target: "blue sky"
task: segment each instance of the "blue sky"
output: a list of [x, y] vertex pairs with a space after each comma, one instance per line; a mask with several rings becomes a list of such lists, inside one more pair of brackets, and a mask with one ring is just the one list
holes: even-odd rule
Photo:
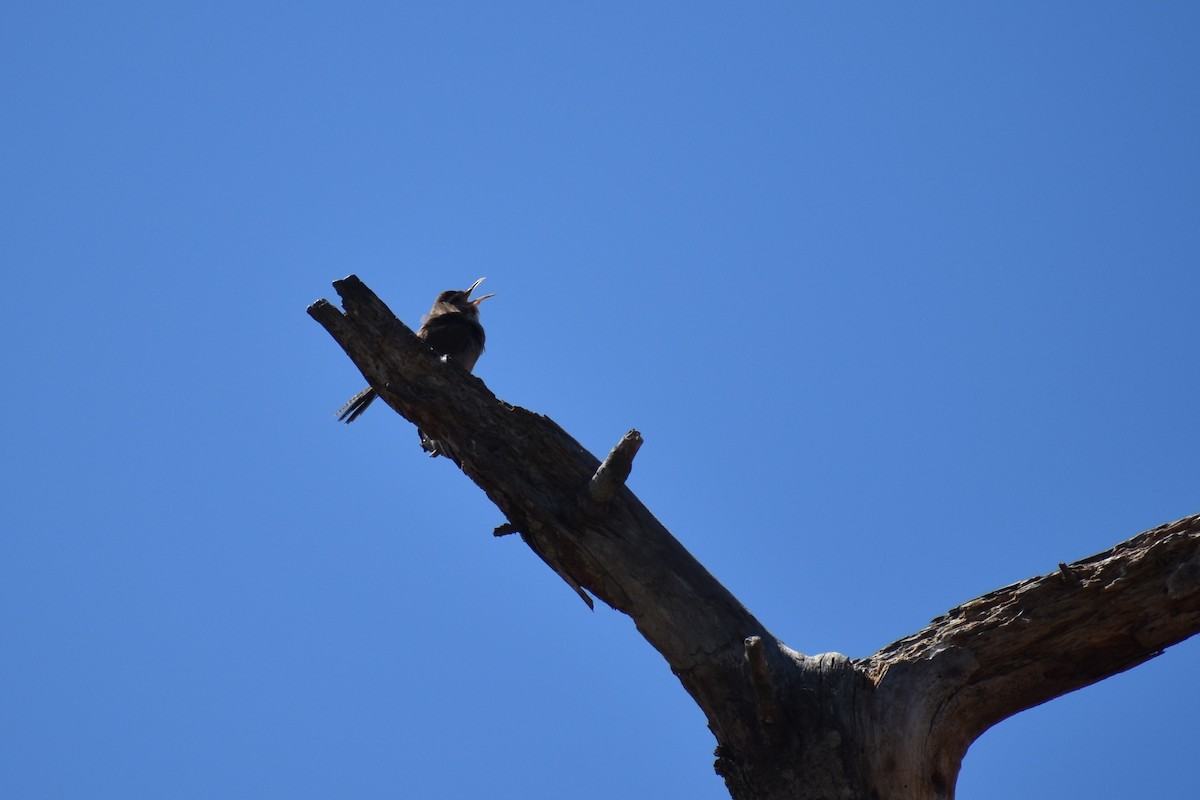
[[[603, 607], [592, 613], [519, 541], [490, 537], [500, 513], [446, 461], [424, 459], [411, 426], [381, 407], [344, 429], [331, 413], [364, 382], [334, 343], [303, 311], [339, 277], [356, 272], [413, 326], [437, 293], [487, 275], [489, 348], [475, 370], [502, 399], [549, 415], [598, 455], [634, 426], [647, 438], [629, 483], [661, 520], [774, 632], [798, 650], [865, 656], [969, 598], [1105, 549], [1149, 527], [1200, 511], [1195, 310], [1200, 284], [1200, 10], [1191, 3], [885, 4], [144, 4], [12, 3], [0, 14], [0, 250], [7, 286], [0, 587], [0, 794], [16, 798], [725, 797], [702, 716], [628, 619]], [[1193, 791], [1200, 648], [1194, 640], [1135, 670], [1003, 722], [971, 748], [959, 785], [960, 798], [1185, 796]]]

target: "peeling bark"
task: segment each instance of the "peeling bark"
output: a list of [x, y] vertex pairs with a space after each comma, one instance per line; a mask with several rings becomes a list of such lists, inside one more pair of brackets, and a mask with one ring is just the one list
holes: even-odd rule
[[853, 661], [837, 653], [803, 656], [776, 639], [661, 525], [624, 484], [642, 437], [632, 430], [602, 463], [550, 419], [499, 400], [475, 377], [451, 361], [443, 362], [354, 276], [335, 282], [345, 313], [321, 299], [308, 312], [335, 338], [387, 404], [441, 443], [466, 475], [479, 486], [508, 518], [495, 535], [515, 533], [591, 606], [591, 595], [629, 615], [705, 713], [717, 741], [715, 767], [736, 800], [933, 800], [951, 799], [966, 748], [985, 730], [1008, 716], [1135, 666], [1200, 630], [1200, 515], [1140, 534], [1110, 550], [976, 598], [866, 659]]

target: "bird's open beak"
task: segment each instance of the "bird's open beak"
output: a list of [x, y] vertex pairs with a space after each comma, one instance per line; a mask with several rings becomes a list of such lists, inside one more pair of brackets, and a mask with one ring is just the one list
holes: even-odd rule
[[[481, 277], [470, 286], [466, 293], [469, 299], [471, 294], [486, 278]], [[493, 294], [484, 295], [471, 301], [471, 304], [477, 307], [484, 300], [497, 295]]]

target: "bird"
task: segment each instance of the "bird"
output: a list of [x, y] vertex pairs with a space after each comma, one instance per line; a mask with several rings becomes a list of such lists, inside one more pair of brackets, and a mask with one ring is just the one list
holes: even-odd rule
[[[480, 278], [464, 290], [447, 290], [439, 294], [415, 335], [422, 339], [438, 354], [456, 361], [470, 372], [484, 350], [485, 332], [479, 321], [479, 304], [496, 294], [489, 294], [473, 299], [469, 296], [486, 278]], [[336, 412], [338, 420], [348, 424], [356, 420], [378, 396], [374, 388], [368, 387], [355, 395]]]

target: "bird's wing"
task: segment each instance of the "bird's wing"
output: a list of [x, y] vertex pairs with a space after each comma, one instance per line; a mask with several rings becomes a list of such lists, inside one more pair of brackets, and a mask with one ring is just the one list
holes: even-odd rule
[[466, 369], [471, 370], [483, 350], [484, 344], [484, 333], [482, 327], [478, 322], [456, 313], [449, 313], [428, 319], [418, 333], [435, 351], [459, 361]]

